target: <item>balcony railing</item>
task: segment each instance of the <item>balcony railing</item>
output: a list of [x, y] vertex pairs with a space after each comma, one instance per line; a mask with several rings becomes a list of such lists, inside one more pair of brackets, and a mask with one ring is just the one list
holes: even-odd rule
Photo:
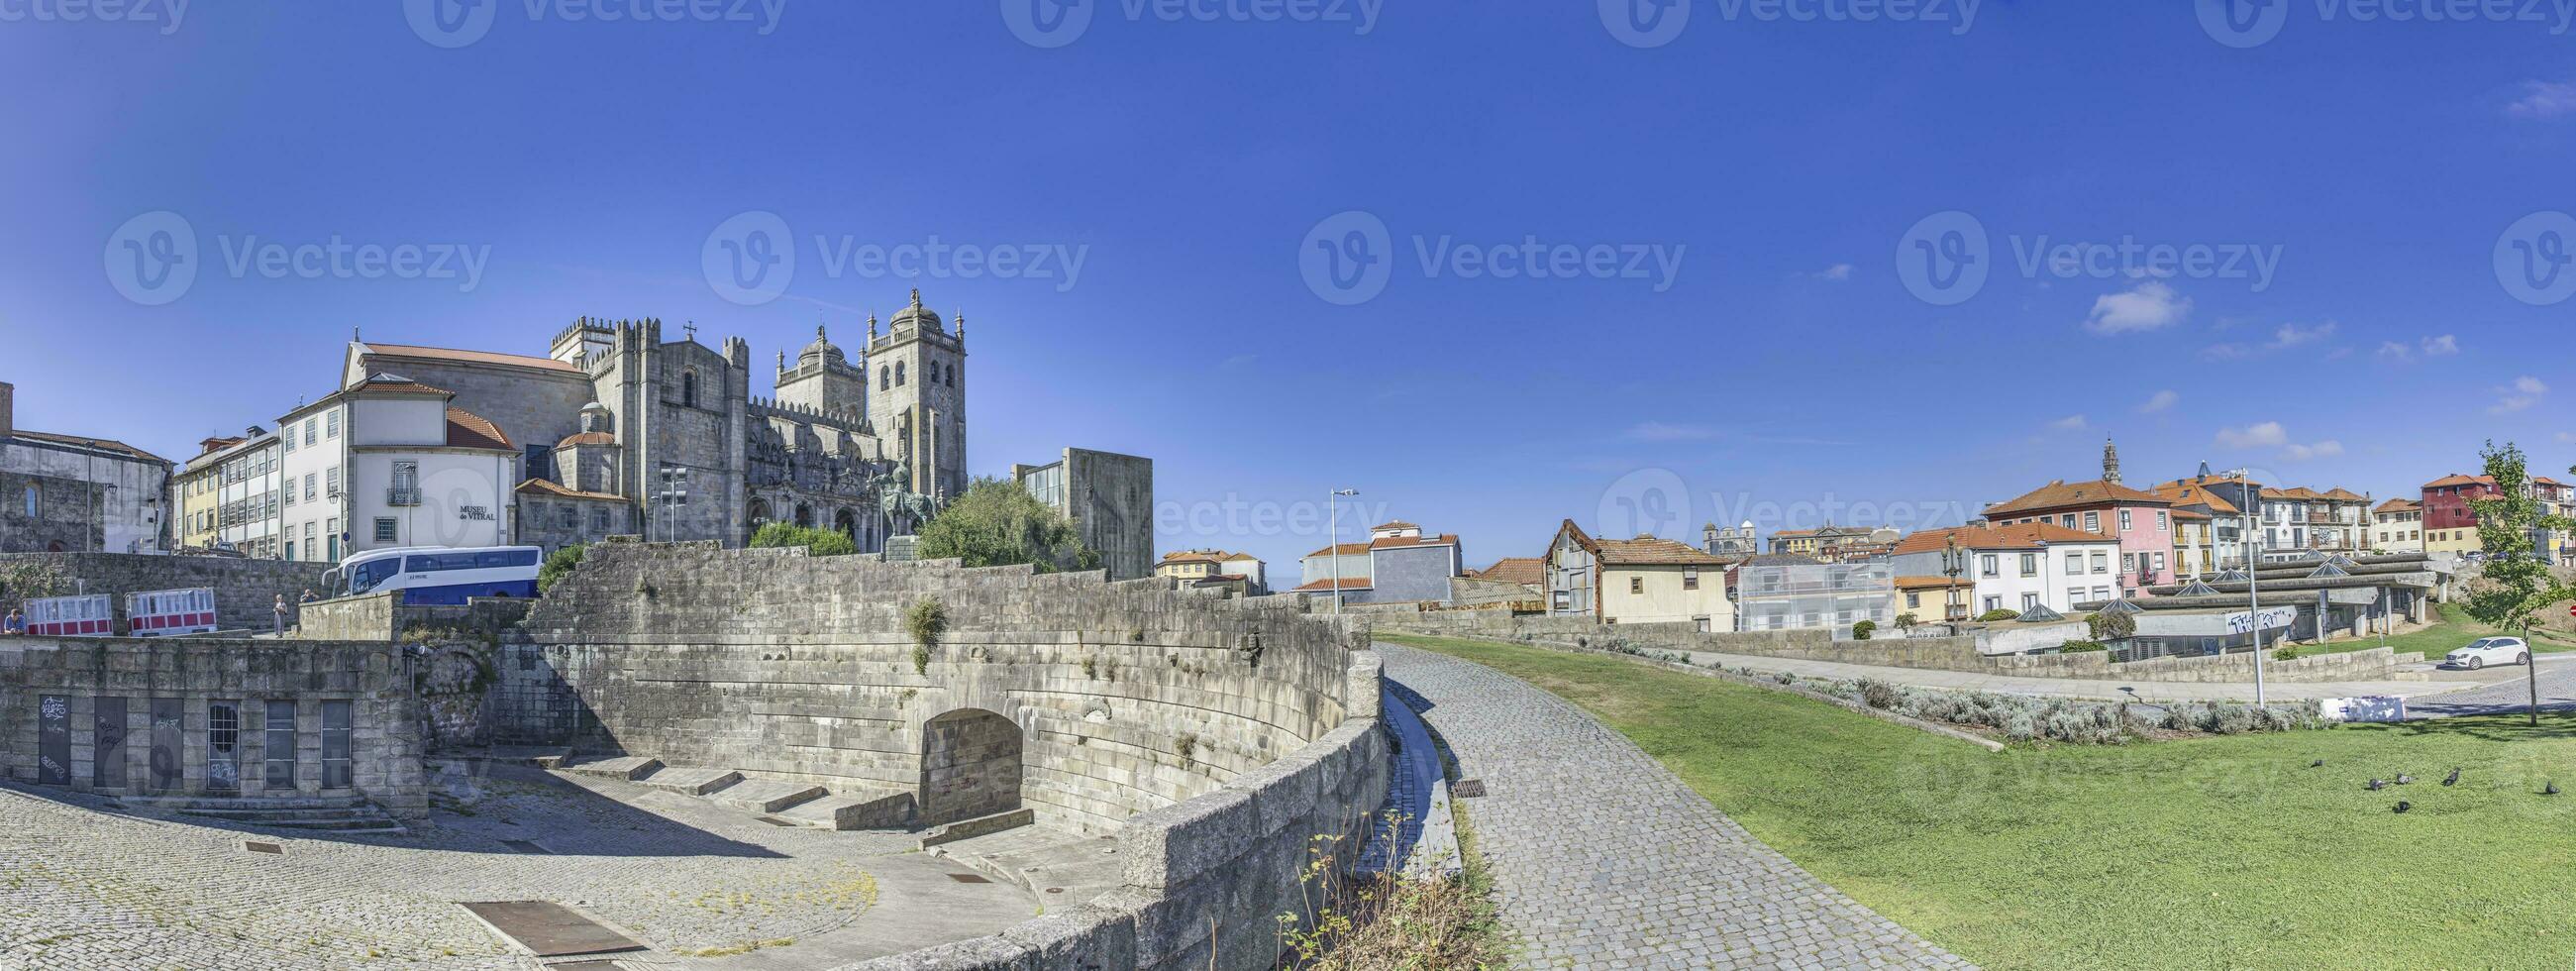
[[421, 504], [421, 494], [418, 488], [388, 488], [387, 493], [387, 505], [397, 507], [414, 507]]

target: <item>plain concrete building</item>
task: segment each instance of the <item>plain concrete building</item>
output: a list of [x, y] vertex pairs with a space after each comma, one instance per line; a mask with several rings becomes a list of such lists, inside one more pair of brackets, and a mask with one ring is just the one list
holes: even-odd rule
[[154, 553], [167, 552], [165, 517], [171, 513], [170, 461], [117, 440], [35, 431], [17, 427], [14, 420], [14, 385], [0, 381], [0, 552], [101, 552]]
[[1399, 520], [1373, 526], [1367, 543], [1337, 543], [1301, 557], [1301, 584], [1295, 592], [1331, 597], [1338, 578], [1343, 603], [1448, 602], [1452, 596], [1451, 579], [1465, 575], [1462, 545], [1456, 534], [1425, 534], [1419, 525]]
[[1099, 554], [1101, 565], [1113, 579], [1138, 579], [1155, 572], [1153, 466], [1149, 458], [1068, 447], [1057, 461], [1042, 465], [1012, 465], [1012, 481], [1075, 524], [1081, 545]]

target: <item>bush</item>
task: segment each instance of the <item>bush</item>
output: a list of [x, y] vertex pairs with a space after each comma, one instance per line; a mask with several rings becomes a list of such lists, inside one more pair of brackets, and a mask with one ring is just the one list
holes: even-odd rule
[[2287, 661], [2294, 660], [2302, 656], [2296, 647], [2286, 646], [2276, 649], [2271, 655], [2273, 660], [2280, 661]]
[[1898, 614], [1894, 619], [1893, 624], [1898, 630], [1906, 630], [1918, 626], [1920, 622], [1916, 614], [1909, 612]]
[[538, 590], [541, 594], [550, 590], [558, 583], [572, 573], [586, 557], [586, 545], [576, 544], [563, 547], [548, 555], [541, 565], [537, 581]]
[[948, 620], [943, 603], [935, 597], [924, 597], [906, 610], [905, 627], [916, 642], [912, 658], [917, 674], [925, 674], [931, 651], [947, 628]]
[[1874, 709], [1898, 709], [1904, 700], [1903, 692], [1897, 685], [1871, 678], [1863, 678], [1858, 683], [1858, 690], [1862, 701]]
[[856, 545], [849, 537], [836, 531], [798, 526], [790, 523], [772, 522], [764, 525], [754, 533], [749, 545], [754, 548], [772, 548], [805, 547], [813, 556], [831, 556], [850, 555], [858, 552]]
[[1870, 640], [1878, 625], [1872, 620], [1862, 620], [1855, 623], [1852, 628], [1853, 640]]
[[2113, 641], [2127, 639], [2135, 634], [2136, 626], [2135, 618], [2126, 613], [2114, 612], [2099, 612], [2090, 616], [2087, 621], [2092, 639], [2098, 641]]
[[2068, 642], [2061, 646], [2061, 653], [2085, 653], [2104, 652], [2108, 650], [2106, 646], [2098, 641], [2084, 640], [2075, 640]]
[[1097, 569], [1100, 555], [1080, 545], [1078, 529], [1064, 516], [1015, 483], [994, 478], [980, 478], [970, 485], [967, 493], [920, 527], [916, 555], [922, 559], [957, 559], [969, 567], [1030, 564], [1039, 572]]
[[2020, 616], [2019, 612], [2011, 609], [1998, 608], [1979, 615], [1977, 619], [1981, 622], [2003, 622], [2017, 620]]

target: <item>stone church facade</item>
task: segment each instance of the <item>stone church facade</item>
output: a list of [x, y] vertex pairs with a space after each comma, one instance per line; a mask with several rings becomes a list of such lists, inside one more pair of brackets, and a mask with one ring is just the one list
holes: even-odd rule
[[912, 532], [928, 514], [966, 491], [963, 319], [952, 328], [915, 293], [882, 335], [872, 316], [864, 356], [854, 361], [818, 327], [815, 339], [793, 358], [778, 354], [774, 399], [753, 397], [749, 346], [731, 336], [712, 349], [687, 336], [666, 342], [659, 320], [580, 319], [557, 334], [546, 357], [352, 341], [346, 354], [343, 385], [385, 373], [455, 392], [454, 405], [490, 420], [523, 448], [517, 482], [501, 486], [514, 497], [512, 543], [553, 547], [637, 533], [651, 540], [715, 540], [738, 547], [768, 521], [842, 531], [864, 551], [881, 551], [888, 537]]

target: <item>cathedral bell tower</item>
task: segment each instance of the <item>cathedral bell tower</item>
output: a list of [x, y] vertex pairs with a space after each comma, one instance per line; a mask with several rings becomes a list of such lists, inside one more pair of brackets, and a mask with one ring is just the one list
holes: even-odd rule
[[945, 327], [940, 316], [924, 307], [916, 288], [909, 306], [895, 315], [885, 336], [876, 336], [873, 323], [862, 377], [867, 383], [868, 417], [888, 457], [904, 463], [910, 469], [912, 491], [951, 501], [966, 491], [963, 320], [959, 315], [954, 333]]

